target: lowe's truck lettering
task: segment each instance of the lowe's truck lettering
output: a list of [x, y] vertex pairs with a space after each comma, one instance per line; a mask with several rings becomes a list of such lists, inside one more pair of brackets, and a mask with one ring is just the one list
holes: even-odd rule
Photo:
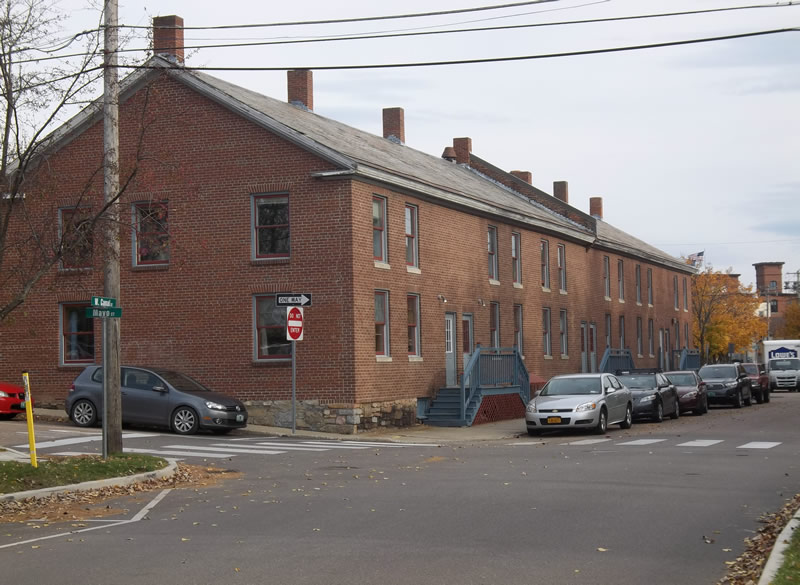
[[778, 390], [797, 391], [800, 387], [800, 340], [763, 340], [759, 345], [759, 354], [768, 375], [771, 389]]

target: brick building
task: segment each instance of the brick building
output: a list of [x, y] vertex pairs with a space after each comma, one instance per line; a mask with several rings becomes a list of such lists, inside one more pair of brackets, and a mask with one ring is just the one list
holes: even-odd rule
[[[124, 181], [137, 169], [122, 197], [121, 335], [123, 363], [172, 367], [248, 402], [252, 421], [290, 427], [291, 347], [285, 340], [285, 309], [275, 307], [275, 292], [312, 292], [314, 305], [305, 310], [305, 337], [296, 347], [299, 428], [352, 432], [378, 425], [413, 425], [418, 397], [432, 397], [442, 386], [457, 384], [463, 365], [476, 346], [518, 347], [534, 380], [560, 373], [596, 370], [606, 348], [630, 348], [638, 366], [673, 366], [673, 349], [690, 347], [691, 267], [612, 226], [603, 219], [602, 198], [591, 198], [589, 214], [570, 206], [567, 182], [557, 182], [552, 196], [532, 185], [530, 172], [506, 172], [475, 155], [470, 138], [456, 138], [440, 158], [407, 147], [402, 108], [383, 110], [384, 136], [375, 136], [313, 113], [312, 72], [289, 71], [286, 103], [183, 67], [181, 18], [159, 17], [154, 30], [156, 57], [123, 81], [120, 106], [121, 174]], [[0, 379], [15, 380], [23, 368], [29, 370], [39, 404], [62, 405], [70, 384], [84, 365], [101, 361], [100, 325], [83, 314], [91, 296], [102, 294], [102, 257], [96, 244], [73, 250], [2, 327]], [[64, 127], [25, 188], [24, 213], [58, 230], [102, 205], [102, 119], [92, 106]], [[15, 209], [16, 233], [22, 234], [22, 211]]]
[[790, 290], [789, 285], [794, 285], [794, 282], [783, 281], [783, 270], [784, 262], [762, 262], [754, 264], [756, 274], [756, 290], [763, 303], [762, 313], [768, 317], [768, 333], [767, 338], [780, 338], [785, 324], [785, 313], [789, 304], [798, 302], [798, 293], [794, 290]]

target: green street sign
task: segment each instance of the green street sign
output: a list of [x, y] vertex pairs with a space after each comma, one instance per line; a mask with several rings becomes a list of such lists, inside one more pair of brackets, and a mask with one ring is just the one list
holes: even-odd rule
[[122, 315], [122, 308], [117, 307], [103, 308], [87, 307], [85, 311], [85, 316], [88, 318], [120, 318]]
[[91, 307], [108, 308], [112, 308], [117, 306], [117, 302], [115, 298], [111, 298], [94, 296], [91, 299]]

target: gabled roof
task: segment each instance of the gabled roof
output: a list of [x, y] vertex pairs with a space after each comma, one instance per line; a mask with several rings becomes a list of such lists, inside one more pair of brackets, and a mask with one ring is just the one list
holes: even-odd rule
[[[599, 245], [621, 253], [689, 272], [694, 271], [679, 260], [602, 221], [597, 221], [597, 233], [516, 191], [468, 167], [425, 153], [220, 79], [204, 73], [185, 68], [156, 55], [146, 65], [125, 78], [120, 85], [121, 101], [162, 71], [201, 94], [338, 167], [338, 171], [321, 171], [314, 175], [321, 178], [351, 175], [368, 181], [381, 183], [450, 205], [465, 207], [482, 214], [494, 215], [537, 230], [556, 233], [567, 239], [590, 245]], [[55, 132], [51, 139], [59, 144], [97, 120], [103, 112], [96, 102]]]

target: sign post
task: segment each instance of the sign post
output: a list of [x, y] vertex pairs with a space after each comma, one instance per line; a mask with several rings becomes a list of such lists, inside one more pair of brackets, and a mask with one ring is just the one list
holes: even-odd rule
[[34, 429], [32, 397], [31, 396], [29, 374], [27, 371], [23, 371], [22, 374], [25, 393], [25, 405], [29, 443], [29, 448], [31, 463], [34, 468], [38, 467]]
[[[103, 297], [91, 297], [91, 306], [86, 308], [85, 313], [87, 318], [102, 318], [102, 324], [103, 347], [106, 348], [106, 341], [108, 328], [107, 323], [107, 318], [120, 318], [122, 315], [122, 308], [116, 306], [117, 302], [115, 298]], [[103, 351], [102, 361], [103, 375], [103, 408], [102, 431], [102, 455], [103, 459], [107, 459], [109, 450], [108, 445], [109, 395], [107, 367], [107, 352]]]
[[[292, 434], [296, 434], [296, 342], [303, 339], [303, 306], [287, 306], [287, 330], [286, 328], [287, 340], [292, 341], [292, 400], [291, 404]], [[311, 299], [305, 295], [285, 295], [283, 302], [295, 301], [299, 303], [310, 303]], [[279, 300], [277, 296], [275, 301]]]

